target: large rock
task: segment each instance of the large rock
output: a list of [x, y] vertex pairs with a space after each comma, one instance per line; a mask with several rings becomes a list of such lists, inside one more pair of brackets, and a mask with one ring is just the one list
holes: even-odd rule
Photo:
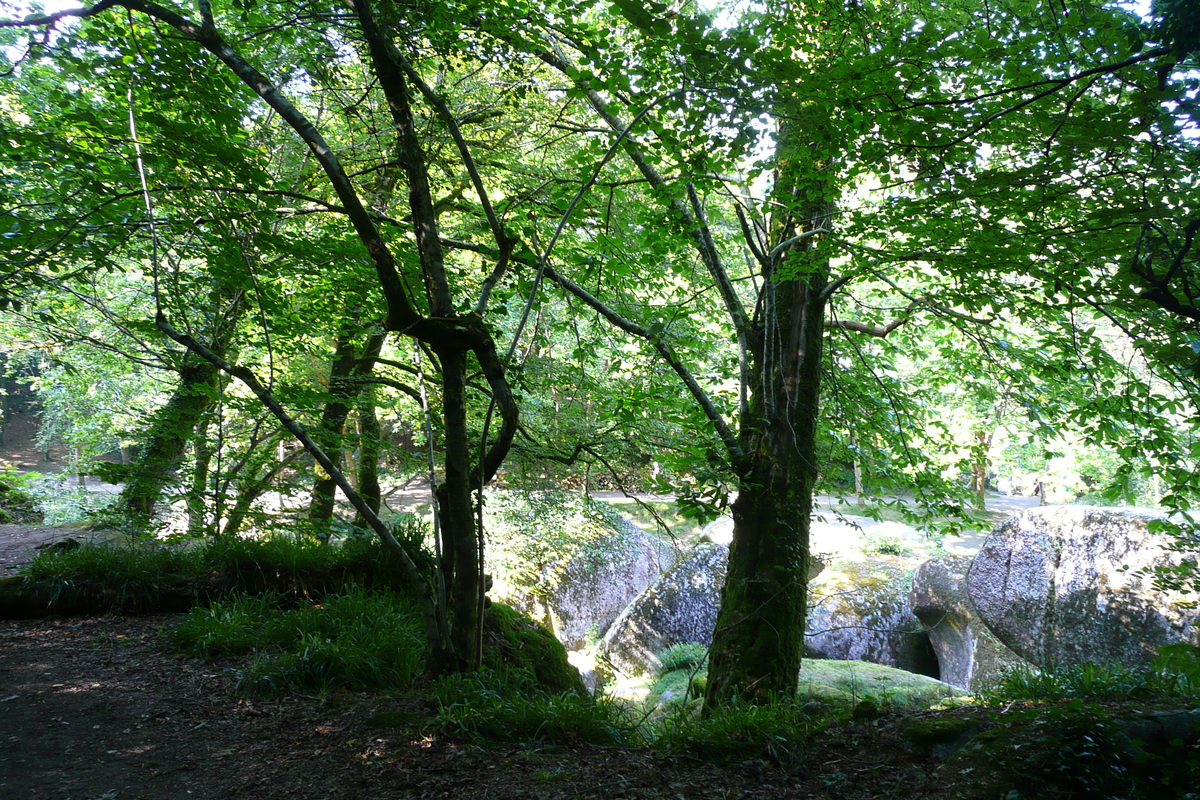
[[931, 559], [922, 564], [913, 576], [909, 597], [909, 605], [914, 615], [922, 624], [938, 660], [938, 677], [948, 684], [974, 692], [986, 687], [1006, 668], [1027, 663], [1000, 642], [981, 620], [967, 591], [967, 575], [972, 559], [966, 556], [949, 556]]
[[952, 686], [929, 677], [881, 665], [859, 661], [832, 661], [809, 659], [804, 662], [799, 674], [798, 695], [852, 710], [865, 700], [883, 709], [890, 710], [924, 710], [960, 694]]
[[1178, 564], [1182, 557], [1165, 549], [1163, 537], [1147, 531], [1151, 516], [1130, 511], [1077, 507], [1047, 507], [1027, 510], [999, 525], [971, 564], [967, 581], [969, 595], [984, 622], [1003, 643], [1036, 666], [1069, 665], [1085, 662], [1117, 662], [1131, 667], [1147, 663], [1161, 645], [1180, 641], [1196, 643], [1200, 609], [1186, 607], [1200, 596], [1155, 590], [1145, 570]]
[[638, 528], [611, 507], [580, 496], [489, 491], [486, 504], [489, 541], [489, 564], [495, 581], [491, 594], [545, 624], [568, 649], [574, 650], [596, 641], [634, 597], [681, 557], [677, 548]]
[[879, 556], [869, 558], [843, 559], [828, 567], [810, 582], [805, 647], [806, 657], [821, 659], [870, 662], [928, 676], [938, 677], [938, 662], [920, 621], [913, 615], [908, 602], [910, 576], [918, 562], [911, 558]]
[[[901, 559], [876, 558], [842, 562], [837, 568], [823, 569], [818, 561], [810, 569], [810, 600], [807, 621], [806, 658], [869, 661], [923, 674], [936, 674], [936, 657], [907, 606], [908, 571], [913, 565]], [[657, 653], [682, 642], [711, 643], [728, 560], [728, 547], [706, 542], [652, 584], [615, 620], [601, 643], [600, 654], [618, 671], [627, 675], [655, 674], [660, 666]]]
[[601, 655], [617, 670], [627, 675], [655, 674], [661, 665], [656, 654], [672, 645], [684, 642], [711, 643], [721, 591], [728, 563], [728, 546], [706, 542], [700, 545], [686, 558], [661, 575], [630, 603], [611, 625], [604, 637], [600, 649]]

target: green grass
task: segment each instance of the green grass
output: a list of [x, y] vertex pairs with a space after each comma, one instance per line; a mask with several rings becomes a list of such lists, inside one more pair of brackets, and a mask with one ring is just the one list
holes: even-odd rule
[[552, 694], [538, 691], [534, 677], [517, 670], [502, 671], [484, 670], [478, 673], [447, 676], [434, 685], [434, 694], [439, 710], [432, 726], [433, 731], [459, 740], [517, 742], [535, 744], [575, 745], [583, 743], [606, 746], [633, 746], [642, 742], [637, 723], [629, 707], [609, 698], [584, 696], [574, 692]]
[[1200, 649], [1186, 644], [1164, 646], [1152, 665], [1144, 668], [1130, 668], [1120, 665], [1100, 665], [1089, 663], [1073, 666], [1054, 665], [1041, 670], [1030, 667], [1012, 669], [999, 678], [996, 684], [982, 694], [988, 703], [999, 704], [1011, 701], [1055, 702], [1068, 700], [1099, 701], [1136, 699], [1147, 701], [1200, 701]]
[[[290, 536], [282, 533], [260, 538], [228, 537], [205, 541], [165, 544], [150, 540], [138, 540], [130, 544], [86, 544], [71, 550], [47, 549], [38, 554], [20, 573], [31, 585], [50, 589], [54, 601], [89, 595], [115, 598], [114, 605], [129, 610], [155, 610], [155, 601], [164, 586], [174, 585], [177, 590], [190, 581], [199, 599], [216, 595], [263, 593], [311, 598], [340, 593], [352, 586], [400, 590], [408, 585], [408, 576], [396, 558], [375, 537], [357, 536], [338, 544], [326, 544], [310, 537]], [[402, 543], [426, 574], [432, 574], [432, 558], [421, 549], [414, 532], [398, 529]]]
[[757, 705], [734, 703], [721, 708], [708, 716], [700, 715], [694, 706], [680, 706], [671, 714], [662, 720], [654, 741], [655, 748], [673, 755], [682, 755], [716, 761], [735, 761], [760, 759], [787, 766], [799, 763], [810, 739], [838, 720], [826, 712], [816, 713], [794, 702], [783, 700]]
[[706, 665], [708, 656], [708, 646], [697, 642], [684, 642], [672, 646], [656, 654], [660, 663], [659, 672], [659, 677], [677, 670], [684, 670], [695, 669]]
[[105, 595], [112, 606], [129, 610], [153, 610], [159, 601], [160, 593], [165, 584], [199, 577], [208, 570], [201, 553], [157, 544], [121, 545], [94, 545], [90, 544], [71, 549], [47, 549], [42, 551], [22, 570], [21, 575], [33, 586], [49, 589], [52, 603], [78, 596]]
[[194, 610], [165, 634], [172, 645], [184, 654], [212, 659], [252, 655], [249, 665], [239, 670], [239, 684], [245, 692], [266, 697], [286, 691], [321, 694], [340, 689], [363, 690], [398, 690], [408, 687], [423, 668], [425, 645], [420, 613], [413, 602], [397, 594], [353, 589], [344, 595], [328, 596], [323, 603], [282, 609], [268, 596], [246, 597]]

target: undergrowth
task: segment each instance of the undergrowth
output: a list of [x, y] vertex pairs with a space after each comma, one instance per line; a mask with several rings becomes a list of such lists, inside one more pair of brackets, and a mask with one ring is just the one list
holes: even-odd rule
[[1031, 667], [1013, 669], [1004, 673], [993, 686], [981, 693], [988, 703], [999, 704], [1012, 701], [1054, 702], [1067, 700], [1108, 701], [1135, 699], [1147, 701], [1200, 701], [1200, 647], [1181, 643], [1161, 647], [1158, 655], [1148, 667], [1131, 668], [1116, 664], [1099, 664], [1087, 663], [1072, 666], [1052, 665], [1040, 670]]
[[344, 595], [328, 596], [322, 604], [304, 604], [294, 608], [280, 608], [277, 600], [268, 596], [251, 596], [215, 604], [208, 608], [194, 610], [165, 634], [172, 645], [185, 654], [212, 659], [252, 655], [250, 663], [239, 670], [239, 684], [245, 692], [266, 697], [287, 691], [322, 694], [338, 689], [365, 690], [396, 690], [408, 687], [423, 668], [425, 643], [419, 610], [413, 601], [394, 593], [353, 588]]
[[[114, 606], [128, 610], [155, 610], [155, 601], [166, 586], [190, 587], [199, 601], [236, 594], [276, 593], [314, 599], [356, 586], [402, 590], [409, 580], [398, 559], [373, 537], [356, 536], [339, 543], [324, 543], [310, 537], [280, 534], [257, 538], [225, 537], [199, 542], [191, 541], [164, 543], [142, 540], [127, 544], [85, 544], [71, 548], [45, 548], [20, 573], [29, 585], [50, 590], [53, 603], [86, 595], [115, 598]], [[396, 527], [397, 538], [421, 568], [432, 574], [432, 559], [422, 548], [417, 532], [408, 524]]]
[[535, 676], [521, 670], [483, 671], [446, 676], [434, 685], [433, 692], [438, 708], [432, 731], [458, 739], [568, 745], [585, 743], [597, 745], [625, 747], [638, 745], [642, 741], [637, 722], [628, 706], [610, 698], [583, 695], [576, 692], [548, 693], [538, 690]]
[[158, 603], [164, 586], [172, 582], [198, 578], [206, 572], [206, 565], [200, 552], [162, 546], [81, 545], [73, 548], [49, 548], [42, 551], [22, 570], [21, 575], [29, 584], [48, 590], [52, 608], [60, 602], [88, 596], [104, 596], [111, 607], [129, 610], [153, 610]]
[[670, 754], [720, 761], [764, 760], [781, 766], [791, 766], [801, 761], [811, 739], [838, 720], [828, 713], [815, 713], [791, 700], [776, 699], [756, 705], [734, 702], [720, 707], [708, 715], [699, 714], [695, 708], [679, 706], [659, 723], [654, 738], [654, 746]]

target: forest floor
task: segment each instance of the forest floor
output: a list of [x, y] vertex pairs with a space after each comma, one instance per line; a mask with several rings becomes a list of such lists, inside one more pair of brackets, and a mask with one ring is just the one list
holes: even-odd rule
[[[423, 798], [534, 799], [626, 798], [771, 800], [777, 798], [926, 798], [936, 800], [960, 797], [972, 777], [909, 741], [900, 731], [915, 721], [964, 716], [984, 727], [999, 724], [996, 711], [974, 708], [883, 717], [832, 728], [813, 740], [807, 751], [780, 760], [716, 763], [645, 748], [470, 744], [428, 735], [435, 708], [423, 686], [398, 696], [339, 693], [324, 697], [289, 695], [270, 700], [252, 699], [237, 691], [237, 664], [185, 659], [171, 652], [159, 633], [179, 621], [175, 615], [137, 617], [114, 616], [0, 621], [0, 798], [30, 800], [237, 800], [333, 800], [368, 797], [404, 800]], [[61, 538], [89, 536], [81, 526], [0, 525], [0, 577], [13, 574], [41, 545]], [[46, 462], [25, 436], [9, 436], [9, 448], [0, 448], [0, 465], [49, 473], [61, 468], [61, 462]]]
[[[181, 658], [169, 652], [158, 632], [178, 617], [106, 617], [0, 622], [0, 797], [27, 800], [176, 800], [193, 799], [336, 800], [343, 798], [547, 798], [762, 798], [941, 798], [955, 796], [930, 754], [916, 751], [895, 733], [899, 717], [854, 723], [827, 732], [794, 764], [759, 762], [722, 764], [665, 755], [649, 749], [461, 744], [425, 734], [433, 707], [419, 689], [403, 697], [342, 693], [320, 698], [293, 695], [271, 700], [249, 699], [238, 694], [234, 666]], [[393, 727], [378, 727], [375, 717], [383, 711]], [[959, 709], [946, 714], [982, 714], [982, 709]]]

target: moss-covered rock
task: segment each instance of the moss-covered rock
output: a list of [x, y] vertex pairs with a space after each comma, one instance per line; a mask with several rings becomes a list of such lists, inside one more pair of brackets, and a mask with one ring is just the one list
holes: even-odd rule
[[483, 637], [483, 667], [500, 672], [516, 670], [525, 672], [532, 676], [540, 688], [551, 695], [569, 691], [584, 695], [588, 694], [578, 670], [568, 662], [565, 648], [548, 630], [520, 612], [507, 606], [493, 603], [485, 614]]
[[490, 490], [487, 494], [486, 508], [489, 543], [489, 565], [495, 582], [491, 594], [497, 599], [529, 614], [550, 629], [568, 648], [577, 649], [597, 640], [632, 599], [681, 557], [678, 549], [633, 525], [611, 506], [577, 495]]
[[939, 677], [937, 658], [921, 623], [912, 613], [908, 600], [912, 572], [920, 561], [902, 556], [873, 555], [868, 557], [844, 558], [832, 563], [810, 582], [805, 644], [806, 656], [816, 659], [865, 661], [890, 666], [920, 674]]
[[961, 694], [956, 688], [932, 678], [881, 665], [857, 661], [806, 659], [800, 672], [798, 696], [830, 706], [853, 710], [866, 700], [884, 710], [929, 708]]
[[44, 518], [35, 498], [9, 481], [0, 479], [0, 524], [41, 524]]

